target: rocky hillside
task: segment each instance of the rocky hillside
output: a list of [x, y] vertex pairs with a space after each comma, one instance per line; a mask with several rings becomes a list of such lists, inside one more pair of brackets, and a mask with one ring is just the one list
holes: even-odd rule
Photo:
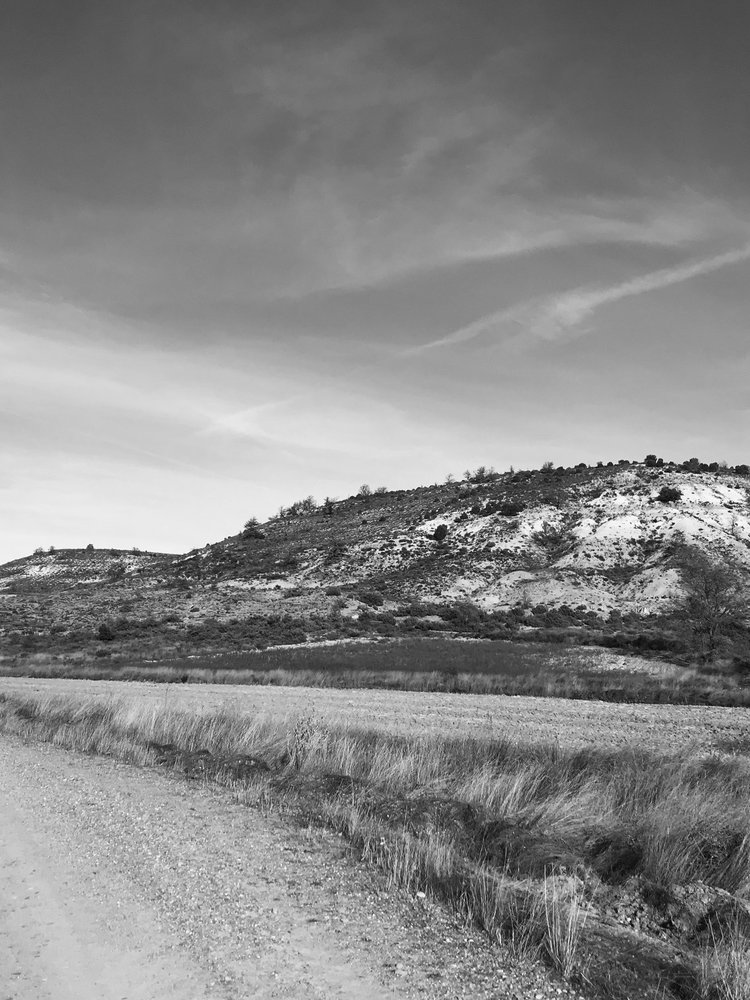
[[224, 641], [244, 646], [401, 628], [416, 621], [424, 629], [477, 616], [517, 625], [532, 615], [532, 625], [594, 627], [627, 615], [654, 616], [668, 610], [680, 593], [681, 581], [673, 556], [683, 541], [750, 571], [750, 481], [744, 468], [689, 471], [677, 466], [621, 463], [617, 466], [512, 472], [499, 475], [481, 470], [463, 481], [405, 491], [369, 492], [317, 506], [308, 499], [263, 525], [251, 521], [236, 535], [183, 556], [93, 549], [43, 552], [0, 566], [0, 640], [2, 651], [90, 649], [114, 639], [141, 651], [214, 646]]

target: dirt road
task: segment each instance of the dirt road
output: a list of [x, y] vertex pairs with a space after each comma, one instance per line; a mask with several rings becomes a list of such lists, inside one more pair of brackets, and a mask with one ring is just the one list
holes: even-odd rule
[[[60, 860], [56, 845], [46, 844], [37, 823], [3, 794], [0, 833], [0, 967], [3, 974], [2, 997], [23, 1000], [107, 1000], [127, 997], [139, 1000], [152, 997], [212, 996], [206, 976], [192, 961], [179, 961], [149, 912], [119, 891], [111, 909], [85, 894], [86, 879], [80, 880], [75, 867]], [[7, 791], [7, 773], [3, 782], [3, 793]]]
[[228, 793], [167, 774], [1, 736], [0, 741], [0, 1000], [303, 1000], [391, 1000], [573, 996], [535, 966], [510, 968], [507, 955], [455, 921], [438, 905], [388, 888], [381, 876], [351, 856], [342, 839], [322, 831], [300, 829], [290, 821], [234, 802]]

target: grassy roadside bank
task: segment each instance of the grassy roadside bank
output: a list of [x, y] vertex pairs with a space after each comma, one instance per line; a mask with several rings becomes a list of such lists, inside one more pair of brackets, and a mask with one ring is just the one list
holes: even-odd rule
[[[326, 726], [312, 717], [259, 717], [225, 710], [198, 714], [161, 706], [90, 700], [9, 697], [0, 700], [0, 729], [84, 752], [112, 755], [141, 765], [158, 764], [230, 787], [242, 801], [275, 805], [342, 831], [363, 856], [384, 868], [392, 882], [414, 892], [431, 892], [521, 954], [543, 955], [562, 975], [588, 985], [592, 996], [669, 996], [732, 1000], [750, 995], [750, 963], [742, 916], [750, 879], [750, 766], [745, 756], [658, 760], [645, 754], [562, 750], [544, 745], [522, 746], [508, 742], [395, 736]], [[643, 915], [640, 928], [611, 927], [612, 916], [636, 895]], [[612, 982], [613, 954], [622, 964]]]

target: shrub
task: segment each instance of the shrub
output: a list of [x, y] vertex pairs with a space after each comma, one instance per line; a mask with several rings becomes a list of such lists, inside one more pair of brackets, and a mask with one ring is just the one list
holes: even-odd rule
[[525, 509], [525, 503], [518, 501], [503, 501], [496, 504], [488, 504], [484, 511], [487, 514], [496, 513], [503, 517], [515, 517]]
[[461, 629], [469, 629], [476, 628], [487, 620], [487, 614], [482, 609], [470, 602], [465, 601], [463, 602], [458, 602], [447, 609], [443, 613], [444, 618], [453, 625]]
[[552, 559], [564, 554], [570, 547], [574, 539], [570, 531], [570, 526], [564, 522], [558, 526], [545, 520], [540, 530], [531, 535], [533, 541], [547, 552]]
[[119, 561], [112, 563], [107, 573], [107, 578], [111, 581], [115, 581], [121, 579], [125, 574], [125, 567], [122, 562]]
[[491, 466], [480, 465], [474, 472], [467, 470], [464, 473], [464, 478], [470, 482], [478, 484], [481, 483], [492, 482], [500, 478], [500, 474]]
[[264, 532], [260, 529], [258, 519], [254, 517], [248, 520], [243, 527], [242, 536], [243, 539], [263, 539], [265, 536]]
[[115, 640], [115, 634], [110, 625], [104, 622], [98, 627], [97, 638], [101, 641], [109, 642]]
[[379, 607], [383, 605], [385, 600], [384, 596], [380, 592], [372, 590], [373, 591], [361, 591], [358, 595], [359, 601], [371, 607]]
[[331, 563], [341, 558], [347, 552], [347, 545], [340, 539], [333, 539], [331, 543], [325, 558], [325, 563]]
[[658, 501], [663, 503], [676, 502], [680, 500], [682, 496], [681, 492], [678, 488], [666, 486], [663, 486], [657, 497]]
[[280, 516], [297, 516], [312, 513], [317, 510], [317, 504], [313, 496], [311, 495], [293, 503], [282, 514], [283, 507], [280, 512]]
[[435, 530], [432, 536], [434, 540], [440, 543], [444, 541], [448, 534], [448, 527], [444, 524], [439, 524]]

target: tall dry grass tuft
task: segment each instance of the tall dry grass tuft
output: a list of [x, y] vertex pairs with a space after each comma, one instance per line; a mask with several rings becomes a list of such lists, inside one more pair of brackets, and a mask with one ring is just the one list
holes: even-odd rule
[[750, 1000], [750, 943], [737, 927], [734, 932], [730, 934], [721, 942], [714, 942], [712, 946], [704, 950], [700, 957], [695, 993], [695, 1000]]
[[544, 946], [551, 964], [565, 979], [570, 979], [578, 969], [578, 958], [581, 936], [586, 924], [589, 912], [584, 904], [582, 887], [578, 880], [559, 875], [545, 875], [542, 891], [543, 898], [545, 929]]

